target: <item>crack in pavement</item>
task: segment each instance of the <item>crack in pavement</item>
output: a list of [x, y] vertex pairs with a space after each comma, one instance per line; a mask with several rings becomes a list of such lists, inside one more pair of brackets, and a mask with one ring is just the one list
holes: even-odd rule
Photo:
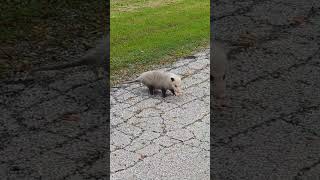
[[[131, 85], [111, 91], [111, 99], [115, 99], [111, 105], [111, 117], [121, 117], [118, 119], [111, 118], [111, 135], [111, 179], [127, 179], [133, 176], [133, 171], [136, 179], [157, 179], [165, 177], [169, 174], [176, 179], [193, 179], [200, 176], [203, 179], [209, 179], [209, 159], [207, 154], [209, 151], [209, 125], [204, 118], [209, 118], [209, 107], [205, 100], [209, 95], [210, 91], [209, 86], [209, 49], [206, 49], [194, 55], [177, 61], [169, 67], [164, 67], [165, 70], [176, 73], [183, 76], [182, 80], [185, 93], [181, 96], [174, 96], [170, 95], [163, 99], [157, 92], [154, 96], [148, 95], [148, 92], [144, 86]], [[161, 168], [153, 169], [148, 168], [156, 161]], [[176, 156], [169, 161], [164, 160], [167, 156]], [[183, 158], [181, 160], [181, 155], [189, 157], [187, 161]], [[182, 169], [182, 171], [176, 171], [172, 166]], [[190, 166], [195, 168], [193, 173], [190, 172]], [[196, 156], [191, 152], [196, 150], [198, 152]], [[192, 159], [200, 164], [198, 165], [191, 161]], [[153, 174], [151, 178], [149, 174]]]
[[[258, 1], [254, 0], [244, 1], [226, 0], [228, 1], [216, 1], [211, 5], [212, 10], [211, 23], [214, 27], [214, 39], [221, 41], [228, 50], [227, 87], [227, 95], [231, 105], [224, 111], [219, 111], [210, 103], [210, 114], [213, 119], [210, 130], [211, 164], [212, 179], [318, 179], [320, 175], [319, 171], [320, 143], [319, 127], [320, 99], [319, 93], [320, 89], [319, 68], [319, 33], [316, 29], [320, 26], [320, 2], [313, 0], [307, 3], [300, 1], [288, 1], [278, 0]], [[245, 39], [240, 39], [244, 33], [251, 35], [254, 42], [243, 45]]]
[[[1, 177], [9, 179], [13, 179], [28, 178], [32, 179], [43, 178], [63, 178], [81, 171], [83, 176], [87, 177], [100, 174], [95, 172], [100, 168], [107, 172], [109, 170], [103, 164], [99, 163], [103, 158], [100, 154], [108, 154], [109, 147], [106, 141], [97, 141], [102, 136], [106, 137], [107, 130], [100, 127], [107, 127], [108, 123], [107, 118], [107, 104], [108, 100], [105, 92], [100, 92], [102, 79], [93, 79], [84, 72], [80, 75], [75, 72], [71, 73], [61, 72], [59, 76], [49, 80], [43, 80], [35, 75], [33, 80], [20, 81], [12, 80], [5, 82], [1, 82], [1, 86], [0, 90], [3, 100], [0, 104], [0, 123], [2, 126], [0, 129], [0, 141], [2, 145], [0, 150], [1, 168]], [[62, 118], [64, 114], [70, 111], [80, 113], [80, 119], [72, 122], [66, 121]], [[89, 148], [83, 150], [77, 159], [71, 158], [78, 152], [70, 152], [65, 148], [69, 146], [80, 147], [84, 146]], [[88, 172], [84, 171], [80, 168], [98, 168]]]

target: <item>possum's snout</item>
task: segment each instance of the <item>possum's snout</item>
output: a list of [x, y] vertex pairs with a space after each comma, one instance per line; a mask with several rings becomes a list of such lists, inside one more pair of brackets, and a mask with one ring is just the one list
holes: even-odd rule
[[179, 96], [183, 94], [183, 93], [182, 89], [176, 89], [175, 93], [177, 97], [178, 96]]

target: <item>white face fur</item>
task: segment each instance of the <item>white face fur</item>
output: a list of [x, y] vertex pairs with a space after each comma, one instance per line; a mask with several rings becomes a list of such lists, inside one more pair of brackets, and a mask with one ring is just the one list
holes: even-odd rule
[[182, 82], [180, 77], [178, 76], [173, 76], [175, 77], [171, 77], [171, 79], [172, 87], [176, 95], [178, 96], [182, 94]]

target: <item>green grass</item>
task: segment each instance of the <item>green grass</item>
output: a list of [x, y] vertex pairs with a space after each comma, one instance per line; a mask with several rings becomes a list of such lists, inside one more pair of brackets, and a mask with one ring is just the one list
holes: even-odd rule
[[175, 59], [189, 54], [196, 49], [208, 46], [210, 33], [210, 0], [200, 0], [196, 1], [192, 0], [111, 0], [111, 5], [110, 22], [111, 26], [110, 30], [111, 58], [111, 80], [116, 81], [122, 78], [149, 68], [153, 65], [159, 65], [164, 63], [171, 62]]

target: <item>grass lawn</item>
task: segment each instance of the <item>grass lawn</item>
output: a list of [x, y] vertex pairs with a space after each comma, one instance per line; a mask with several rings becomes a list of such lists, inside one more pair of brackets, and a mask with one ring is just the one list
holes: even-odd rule
[[172, 62], [178, 58], [187, 55], [191, 55], [192, 52], [200, 48], [209, 46], [210, 28], [210, 0], [117, 0], [111, 0], [110, 26], [111, 62], [111, 77], [112, 85], [131, 76], [132, 74], [141, 72], [152, 68], [152, 65], [160, 65], [166, 63]]

